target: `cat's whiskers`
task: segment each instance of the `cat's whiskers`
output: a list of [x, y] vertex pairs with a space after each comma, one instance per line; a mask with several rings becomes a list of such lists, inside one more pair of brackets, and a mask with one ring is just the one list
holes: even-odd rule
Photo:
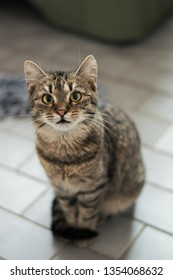
[[87, 131], [88, 135], [91, 135], [91, 133], [85, 124], [83, 125], [85, 126], [83, 126], [86, 131]]
[[40, 137], [43, 136], [43, 131], [44, 133], [48, 125], [46, 123], [42, 123], [41, 125], [40, 123], [40, 127], [37, 131], [37, 137], [40, 136]]
[[30, 119], [32, 118], [32, 115], [17, 115], [15, 116], [16, 120], [17, 118]]
[[111, 134], [109, 135], [116, 139], [118, 138], [116, 134], [109, 128], [103, 123], [100, 123], [99, 120], [100, 119], [97, 120], [99, 124], [103, 126], [105, 129], [106, 130]]
[[111, 116], [107, 113], [99, 112], [100, 115], [106, 116], [110, 117]]
[[106, 121], [106, 120], [101, 118], [97, 116], [95, 119], [96, 119], [98, 124], [101, 125], [102, 125], [102, 127], [106, 129], [114, 139], [114, 137], [117, 138], [117, 134], [116, 136], [115, 134], [111, 129], [107, 127], [104, 123], [105, 121], [108, 125], [112, 126], [113, 129], [113, 124], [110, 122]]
[[[107, 139], [109, 143], [110, 144], [111, 144], [111, 140], [108, 135], [107, 135], [105, 130], [108, 129], [106, 130], [110, 130], [104, 125], [103, 121], [104, 123], [104, 119], [100, 118], [99, 117], [99, 121], [98, 123], [98, 118], [96, 114], [93, 119], [92, 117], [91, 119], [91, 115], [87, 114], [86, 116], [85, 114], [85, 119], [83, 120], [89, 124], [87, 125], [92, 125], [90, 124], [94, 125], [97, 130], [99, 130], [101, 127], [101, 129], [103, 132], [103, 133]], [[97, 131], [98, 137], [100, 137], [100, 135]], [[110, 132], [111, 134], [111, 131]]]
[[[109, 144], [111, 144], [111, 140], [108, 135], [107, 135], [105, 130], [103, 126], [102, 127], [103, 134], [107, 139]], [[98, 124], [98, 123], [93, 121], [92, 119], [90, 123], [91, 124], [93, 124], [94, 125], [96, 129], [100, 129], [100, 124]], [[99, 138], [100, 136], [99, 132], [98, 134], [97, 132], [98, 136]]]
[[[85, 119], [84, 126], [85, 124], [85, 123], [89, 126], [93, 127], [92, 128], [96, 129], [96, 132], [98, 136], [99, 139], [100, 137], [100, 135], [97, 129], [98, 128], [100, 129], [99, 125], [98, 127], [97, 124], [93, 122], [92, 122], [89, 120]], [[96, 127], [97, 128], [95, 128], [95, 127]]]

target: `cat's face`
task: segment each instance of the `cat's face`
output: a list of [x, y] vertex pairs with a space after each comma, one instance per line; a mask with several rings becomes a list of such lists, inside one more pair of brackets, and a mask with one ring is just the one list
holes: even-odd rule
[[44, 126], [50, 126], [58, 131], [67, 131], [74, 128], [81, 123], [84, 122], [92, 118], [96, 111], [97, 99], [96, 85], [97, 73], [97, 66], [96, 61], [93, 56], [88, 56], [79, 67], [77, 71], [73, 72], [62, 72], [46, 73], [36, 64], [30, 61], [25, 61], [25, 75], [30, 95], [31, 106], [34, 123], [40, 128]]

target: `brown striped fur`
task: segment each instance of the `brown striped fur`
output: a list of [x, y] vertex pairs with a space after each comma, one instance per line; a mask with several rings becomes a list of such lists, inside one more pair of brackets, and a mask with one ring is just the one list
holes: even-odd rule
[[[55, 234], [59, 234], [65, 238], [76, 240], [83, 240], [95, 237], [97, 234], [96, 230], [99, 223], [107, 216], [111, 214], [123, 211], [132, 205], [140, 192], [144, 182], [144, 167], [140, 151], [140, 140], [134, 124], [123, 111], [108, 104], [98, 104], [97, 83], [97, 63], [93, 56], [89, 55], [76, 71], [46, 73], [37, 65], [30, 61], [25, 61], [25, 74], [30, 96], [30, 100], [33, 122], [35, 126], [37, 134], [36, 146], [40, 161], [54, 187], [56, 196], [52, 208], [52, 229]], [[73, 102], [70, 95], [74, 92], [79, 92], [83, 98], [77, 102]], [[53, 103], [46, 105], [43, 101], [43, 97], [46, 93], [53, 97]]]

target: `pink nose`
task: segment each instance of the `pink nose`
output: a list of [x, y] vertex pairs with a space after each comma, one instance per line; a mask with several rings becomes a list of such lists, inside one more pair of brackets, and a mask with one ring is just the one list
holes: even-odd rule
[[66, 111], [67, 110], [58, 110], [58, 114], [62, 117], [65, 115]]

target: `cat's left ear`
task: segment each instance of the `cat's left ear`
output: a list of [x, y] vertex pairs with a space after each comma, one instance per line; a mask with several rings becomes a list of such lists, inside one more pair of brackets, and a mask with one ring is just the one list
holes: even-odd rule
[[79, 77], [86, 79], [84, 80], [88, 80], [89, 84], [91, 85], [91, 89], [95, 91], [96, 90], [97, 80], [97, 63], [95, 57], [91, 55], [90, 55], [85, 58], [85, 59], [82, 63], [77, 70], [75, 74], [76, 78], [77, 77], [81, 76]]
[[41, 82], [47, 75], [37, 64], [31, 61], [27, 60], [28, 61], [25, 61], [24, 65], [24, 69], [25, 77], [28, 87], [29, 88]]

